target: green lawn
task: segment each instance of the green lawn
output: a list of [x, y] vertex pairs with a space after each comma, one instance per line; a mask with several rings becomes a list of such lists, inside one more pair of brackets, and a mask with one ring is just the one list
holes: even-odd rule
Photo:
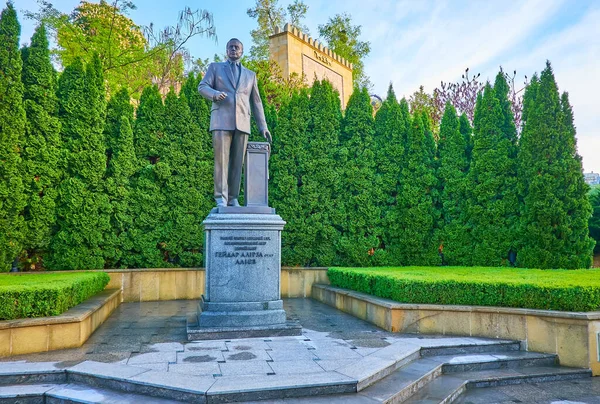
[[512, 268], [464, 267], [383, 267], [381, 268], [330, 268], [328, 272], [329, 279], [333, 285], [405, 303], [494, 306], [569, 311], [592, 311], [600, 309], [600, 269], [582, 270], [547, 270]]
[[109, 281], [109, 276], [102, 272], [72, 272], [70, 273], [43, 273], [7, 274], [0, 275], [0, 320], [49, 316], [58, 315], [103, 290]]

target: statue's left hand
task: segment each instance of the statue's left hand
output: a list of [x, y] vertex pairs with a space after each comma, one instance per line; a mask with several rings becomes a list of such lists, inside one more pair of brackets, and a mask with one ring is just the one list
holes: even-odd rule
[[272, 143], [272, 137], [269, 131], [267, 130], [263, 130], [261, 134], [269, 143]]

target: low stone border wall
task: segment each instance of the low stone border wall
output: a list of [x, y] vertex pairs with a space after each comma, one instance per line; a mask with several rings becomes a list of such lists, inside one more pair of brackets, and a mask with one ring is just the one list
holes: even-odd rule
[[[111, 278], [107, 288], [121, 289], [124, 302], [132, 302], [189, 299], [199, 299], [205, 289], [205, 272], [203, 268], [169, 268], [167, 269], [118, 269], [104, 270]], [[328, 284], [327, 268], [311, 268], [283, 267], [281, 273], [281, 294], [282, 298], [310, 297], [313, 283]]]
[[54, 350], [80, 347], [99, 326], [105, 321], [121, 302], [121, 290], [107, 289], [58, 316], [0, 321], [0, 357], [49, 351]]
[[591, 369], [595, 376], [600, 375], [598, 341], [600, 330], [600, 312], [591, 312], [585, 313], [474, 306], [456, 306], [413, 304], [404, 304], [344, 289], [315, 284], [312, 289], [312, 298], [372, 323], [391, 332], [471, 336], [519, 340], [526, 350], [557, 354], [561, 365]]
[[[166, 269], [120, 269], [104, 270], [111, 278], [106, 290], [58, 316], [4, 321], [0, 321], [0, 357], [78, 347], [82, 345], [97, 328], [102, 324], [121, 302], [134, 302], [168, 300], [200, 299], [205, 287], [205, 273], [203, 268], [170, 268]], [[300, 268], [290, 267], [282, 269], [281, 280], [281, 294], [283, 298], [296, 297], [309, 297], [314, 283], [329, 283], [326, 268]]]
[[150, 269], [114, 269], [104, 270], [110, 277], [110, 281], [106, 288], [120, 289], [122, 292], [122, 302], [128, 302], [156, 301], [169, 300], [187, 300], [200, 299], [205, 287], [205, 278], [204, 269], [194, 268], [177, 268], [157, 269], [154, 268]]

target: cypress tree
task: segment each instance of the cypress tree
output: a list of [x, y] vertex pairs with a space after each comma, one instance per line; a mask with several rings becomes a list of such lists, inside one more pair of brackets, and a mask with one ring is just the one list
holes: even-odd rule
[[375, 162], [376, 176], [374, 187], [377, 192], [377, 204], [380, 211], [379, 229], [377, 233], [379, 239], [378, 248], [374, 252], [374, 261], [381, 265], [392, 265], [397, 262], [398, 257], [394, 257], [390, 254], [389, 247], [395, 234], [398, 230], [397, 214], [398, 210], [396, 209], [402, 169], [404, 160], [404, 148], [408, 125], [410, 120], [407, 103], [405, 112], [396, 98], [392, 85], [390, 83], [387, 96], [375, 117]]
[[594, 254], [600, 254], [600, 192], [597, 190], [591, 194], [590, 198], [590, 202], [592, 209], [592, 216], [589, 221], [589, 229], [590, 237], [595, 241]]
[[560, 97], [551, 66], [548, 62], [538, 81], [533, 82], [533, 86], [524, 95], [526, 118], [520, 142], [519, 157], [519, 189], [523, 200], [520, 225], [520, 247], [517, 258], [519, 266], [543, 268], [565, 268], [569, 269], [584, 268], [591, 266], [593, 242], [589, 237], [587, 227], [588, 220], [591, 214], [591, 207], [586, 195], [588, 188], [583, 181], [580, 157], [576, 154], [575, 132], [571, 107], [567, 96]]
[[440, 185], [438, 177], [439, 162], [437, 158], [437, 147], [432, 128], [431, 119], [426, 111], [421, 111], [421, 118], [424, 125], [426, 158], [426, 163], [433, 174], [433, 181], [427, 192], [431, 194], [433, 203], [434, 227], [434, 243], [439, 246], [440, 245], [439, 234], [439, 229], [442, 227], [441, 218], [442, 205]]
[[[133, 224], [133, 219], [131, 209], [131, 199], [132, 195], [131, 180], [138, 166], [133, 145], [133, 132], [130, 123], [133, 119], [133, 110], [128, 92], [123, 88], [113, 96], [107, 105], [107, 116], [105, 128], [105, 135], [107, 146], [107, 152], [109, 156], [105, 184], [111, 207], [110, 219], [111, 231], [105, 235], [103, 246], [107, 268], [126, 267], [122, 257], [132, 249], [132, 242], [129, 232]], [[119, 122], [116, 118], [120, 115]]]
[[517, 135], [516, 127], [514, 121], [514, 115], [511, 108], [511, 104], [508, 98], [509, 88], [506, 78], [503, 72], [501, 70], [497, 75], [494, 84], [494, 93], [499, 102], [502, 115], [501, 133], [510, 141], [511, 147], [509, 151], [511, 158], [515, 158], [517, 151], [516, 147]]
[[589, 237], [589, 220], [594, 212], [587, 196], [590, 188], [585, 182], [583, 175], [582, 158], [577, 152], [576, 139], [576, 132], [573, 113], [567, 92], [563, 92], [561, 96], [561, 108], [563, 115], [563, 136], [560, 142], [563, 146], [561, 150], [561, 157], [563, 161], [563, 183], [561, 188], [569, 226], [569, 230], [566, 234], [566, 250], [559, 263], [559, 267], [576, 268], [588, 268], [592, 265], [593, 259], [594, 240]]
[[304, 266], [309, 264], [312, 258], [313, 240], [309, 238], [310, 230], [306, 226], [307, 210], [306, 202], [300, 197], [306, 176], [307, 165], [310, 157], [307, 153], [307, 149], [309, 141], [309, 129], [310, 115], [308, 91], [304, 89], [292, 95], [291, 101], [283, 104], [279, 113], [278, 125], [273, 135], [273, 153], [270, 159], [270, 179], [269, 196], [272, 205], [287, 223], [282, 236], [282, 261], [285, 265]]
[[200, 95], [198, 91], [198, 86], [202, 78], [199, 74], [195, 75], [192, 71], [188, 75], [181, 88], [181, 94], [185, 95], [191, 114], [192, 120], [197, 126], [201, 137], [197, 140], [201, 143], [201, 147], [206, 157], [212, 159], [212, 143], [211, 134], [209, 130], [210, 122], [210, 114], [211, 102]]
[[9, 270], [12, 263], [22, 250], [24, 236], [23, 231], [24, 223], [22, 212], [26, 204], [20, 153], [24, 138], [26, 119], [23, 103], [22, 62], [19, 46], [20, 26], [13, 4], [9, 2], [0, 15], [0, 71], [2, 75], [0, 82], [0, 251], [0, 272]]
[[482, 96], [478, 96], [474, 120], [474, 144], [471, 164], [468, 177], [468, 222], [472, 232], [473, 247], [471, 256], [473, 265], [492, 266], [506, 265], [509, 252], [514, 247], [515, 231], [518, 209], [518, 205], [516, 193], [515, 160], [512, 156], [514, 148], [512, 141], [503, 131], [503, 126], [506, 122], [498, 99], [493, 88], [487, 83]]
[[472, 156], [473, 144], [473, 130], [470, 123], [468, 118], [464, 112], [459, 119], [459, 132], [463, 135], [464, 139], [467, 162], [470, 166]]
[[366, 88], [361, 89], [355, 89], [349, 100], [341, 126], [340, 145], [336, 162], [339, 169], [339, 180], [336, 194], [337, 200], [336, 205], [339, 214], [336, 220], [337, 227], [340, 233], [337, 247], [339, 264], [350, 266], [368, 266], [373, 262], [370, 258], [378, 245], [377, 233], [380, 211], [376, 200], [375, 175], [375, 157], [373, 141], [374, 129], [373, 113], [369, 94]]
[[471, 242], [463, 213], [467, 207], [465, 202], [466, 196], [466, 178], [468, 169], [467, 148], [464, 134], [459, 131], [462, 127], [455, 109], [451, 104], [447, 102], [440, 128], [440, 136], [438, 144], [438, 156], [439, 166], [438, 175], [440, 186], [442, 207], [441, 216], [441, 232], [440, 236], [442, 245], [445, 263], [452, 265], [461, 265], [465, 262], [464, 257], [471, 253]]
[[136, 119], [134, 129], [134, 146], [137, 158], [142, 167], [148, 163], [155, 164], [160, 160], [160, 156], [162, 156], [169, 147], [164, 130], [165, 121], [164, 118], [164, 107], [161, 95], [157, 86], [147, 86], [142, 92], [140, 99], [140, 103], [136, 111]]
[[166, 182], [171, 173], [170, 166], [163, 161], [167, 143], [165, 131], [165, 114], [164, 107], [160, 93], [156, 86], [150, 86], [143, 89], [140, 99], [140, 103], [136, 111], [136, 118], [134, 128], [134, 148], [139, 168], [132, 180], [131, 210], [133, 218], [133, 225], [129, 232], [132, 247], [131, 253], [123, 257], [123, 265], [130, 268], [157, 267], [163, 267], [167, 258], [164, 252], [163, 227], [167, 212], [166, 197], [162, 190], [166, 187]]
[[126, 88], [122, 88], [113, 95], [107, 104], [106, 109], [106, 122], [104, 128], [104, 137], [106, 144], [106, 148], [107, 160], [109, 164], [114, 152], [121, 144], [121, 131], [120, 126], [122, 122], [122, 118], [126, 117], [130, 126], [133, 121], [133, 116], [134, 108], [130, 101], [130, 95]]
[[58, 185], [62, 174], [59, 164], [60, 124], [58, 117], [58, 102], [56, 96], [56, 86], [55, 73], [50, 60], [49, 44], [44, 24], [36, 28], [29, 47], [22, 49], [23, 61], [24, 106], [27, 117], [27, 123], [22, 157], [23, 161], [25, 193], [27, 197], [27, 204], [24, 214], [27, 235], [24, 246], [27, 251], [27, 267], [31, 269], [39, 269], [43, 267], [43, 259], [48, 249], [56, 221], [56, 203]]
[[433, 197], [431, 192], [436, 181], [428, 149], [424, 123], [420, 114], [414, 114], [406, 145], [403, 171], [397, 207], [398, 211], [397, 221], [398, 225], [398, 231], [394, 236], [390, 248], [394, 257], [398, 257], [397, 265], [434, 265], [439, 263], [434, 237], [435, 211]]
[[164, 160], [170, 169], [170, 174], [166, 179], [166, 183], [163, 189], [167, 210], [162, 235], [162, 249], [169, 263], [184, 267], [201, 266], [203, 262], [203, 247], [204, 233], [202, 227], [202, 222], [209, 212], [212, 206], [212, 183], [209, 179], [212, 173], [210, 161], [204, 158], [198, 125], [194, 124], [185, 95], [178, 97], [172, 89], [165, 99], [165, 133], [170, 147], [164, 156]]
[[325, 80], [321, 82], [315, 81], [312, 88], [309, 106], [311, 118], [309, 122], [310, 138], [307, 150], [310, 157], [306, 165], [306, 179], [303, 183], [301, 197], [306, 203], [306, 229], [310, 232], [306, 235], [313, 243], [312, 256], [307, 265], [312, 266], [325, 266], [332, 265], [335, 261], [335, 248], [338, 232], [334, 226], [334, 220], [337, 208], [334, 204], [335, 198], [334, 191], [337, 187], [338, 175], [337, 165], [335, 161], [335, 153], [339, 140], [341, 113], [340, 103], [338, 94], [329, 82]]
[[105, 112], [104, 89], [101, 64], [97, 56], [84, 68], [81, 60], [77, 59], [63, 71], [58, 83], [59, 117], [62, 125], [61, 134], [64, 155], [65, 179], [60, 183], [57, 207], [57, 219], [58, 231], [51, 243], [51, 254], [48, 261], [48, 267], [52, 269], [91, 269], [104, 267], [104, 259], [101, 247], [105, 234], [110, 231], [110, 204], [104, 189], [103, 181], [106, 167], [106, 159], [103, 135]]

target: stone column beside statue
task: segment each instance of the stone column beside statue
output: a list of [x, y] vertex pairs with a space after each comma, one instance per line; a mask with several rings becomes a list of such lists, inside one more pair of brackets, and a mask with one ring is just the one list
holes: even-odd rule
[[298, 323], [287, 320], [280, 294], [281, 252], [281, 235], [285, 222], [268, 204], [268, 163], [270, 144], [265, 142], [248, 142], [245, 162], [245, 195], [247, 206], [219, 206], [210, 213], [203, 223], [205, 230], [205, 262], [206, 274], [205, 291], [199, 309], [199, 313], [188, 318], [187, 334], [189, 340], [224, 339], [256, 337], [301, 335], [301, 327]]

